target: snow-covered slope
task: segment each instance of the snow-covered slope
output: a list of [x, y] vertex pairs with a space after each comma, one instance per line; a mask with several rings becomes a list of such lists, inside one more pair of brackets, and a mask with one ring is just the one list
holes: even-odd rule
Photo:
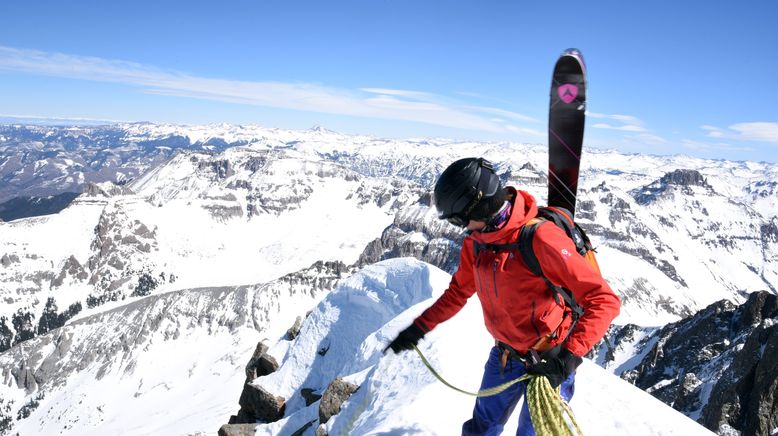
[[[407, 258], [384, 261], [368, 267], [346, 280], [320, 303], [304, 322], [300, 334], [292, 344], [284, 339], [269, 349], [281, 365], [277, 372], [254, 380], [254, 384], [287, 399], [286, 416], [275, 423], [259, 425], [257, 435], [290, 434], [314, 421], [310, 428], [318, 427], [319, 400], [306, 407], [301, 392], [305, 388], [321, 393], [335, 378], [342, 378], [360, 387], [343, 405], [340, 413], [323, 424], [330, 434], [399, 434], [440, 435], [459, 434], [462, 423], [471, 416], [474, 400], [443, 385], [433, 376], [414, 352], [382, 355], [382, 350], [391, 339], [438, 296], [451, 276], [425, 263]], [[708, 434], [707, 430], [654, 398], [587, 361], [581, 368], [576, 383], [576, 394], [571, 404], [586, 435], [669, 435]], [[459, 314], [428, 335], [421, 343], [420, 349], [437, 369], [453, 384], [473, 391], [477, 390], [483, 366], [493, 342], [483, 327], [481, 311], [477, 299], [471, 299]], [[518, 418], [518, 409], [503, 434], [514, 434]], [[329, 350], [323, 355], [317, 352], [324, 346]]]
[[415, 183], [396, 179], [366, 177], [332, 162], [311, 160], [294, 152], [230, 149], [221, 154], [182, 153], [132, 185], [137, 194], [127, 188], [117, 193], [106, 187], [95, 186], [59, 214], [0, 223], [0, 297], [6, 302], [0, 309], [0, 325], [18, 326], [13, 341], [35, 334], [49, 298], [54, 298], [58, 313], [70, 307], [103, 310], [99, 306], [159, 292], [206, 286], [219, 286], [266, 282], [322, 261], [341, 261], [351, 264], [357, 260], [365, 245], [390, 223], [396, 210], [414, 201], [421, 191]]
[[179, 434], [214, 431], [228, 418], [245, 380], [244, 363], [261, 338], [280, 338], [299, 316], [322, 299], [346, 270], [341, 264], [317, 264], [310, 268], [261, 285], [193, 289], [154, 295], [108, 311], [74, 321], [63, 327], [22, 343], [0, 355], [0, 434], [48, 435], [55, 434], [97, 435], [102, 434]]

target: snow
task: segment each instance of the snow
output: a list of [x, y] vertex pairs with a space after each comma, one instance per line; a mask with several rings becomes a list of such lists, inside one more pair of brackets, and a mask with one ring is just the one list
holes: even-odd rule
[[[414, 352], [382, 354], [382, 350], [391, 339], [436, 298], [451, 277], [436, 268], [413, 259], [393, 259], [367, 267], [330, 294], [313, 312], [304, 324], [300, 335], [291, 347], [274, 347], [271, 352], [286, 351], [280, 356], [281, 368], [276, 373], [257, 379], [254, 383], [277, 395], [289, 397], [304, 386], [323, 391], [328, 382], [339, 376], [361, 386], [343, 406], [341, 412], [325, 424], [330, 434], [459, 434], [462, 423], [472, 414], [473, 398], [451, 390], [435, 379]], [[610, 435], [668, 435], [709, 434], [707, 430], [651, 396], [587, 361], [579, 369], [575, 396], [571, 405], [585, 434]], [[478, 299], [471, 299], [460, 313], [431, 332], [420, 343], [420, 349], [440, 373], [453, 385], [472, 391], [477, 391], [483, 365], [494, 342], [485, 331]], [[289, 434], [317, 417], [318, 402], [306, 407], [298, 395], [288, 401], [286, 417], [276, 423], [260, 425], [257, 435]], [[518, 406], [505, 428], [504, 434], [515, 434], [518, 417]], [[329, 350], [325, 356], [318, 356], [316, 352], [329, 337]]]
[[[48, 335], [39, 337], [20, 345], [24, 361], [9, 362], [14, 356], [9, 353], [0, 353], [0, 368], [24, 366], [34, 372], [38, 380], [50, 379], [41, 403], [28, 419], [17, 422], [14, 431], [24, 435], [75, 434], [83, 435], [116, 434], [132, 435], [214, 433], [237, 408], [237, 400], [246, 377], [244, 366], [263, 333], [278, 337], [279, 329], [256, 331], [252, 317], [262, 288], [237, 290], [221, 288], [187, 291], [150, 297], [69, 325]], [[24, 390], [10, 384], [11, 378], [0, 384], [0, 400], [12, 399], [22, 405]], [[310, 304], [311, 298], [281, 298], [280, 304], [302, 309]], [[282, 324], [288, 328], [288, 317], [270, 318], [275, 328]], [[44, 359], [46, 369], [38, 369]]]
[[19, 423], [15, 430], [24, 435], [51, 435], [58, 429], [66, 434], [93, 435], [115, 434], [136, 435], [165, 434], [186, 434], [199, 431], [214, 433], [214, 429], [232, 413], [245, 376], [240, 364], [253, 350], [252, 342], [256, 343], [256, 333], [247, 338], [212, 335], [202, 331], [182, 340], [153, 343], [143, 351], [131, 373], [116, 370], [99, 379], [95, 367], [69, 379], [68, 388], [56, 391], [44, 399], [42, 404], [30, 418]]
[[[132, 214], [151, 227], [156, 227], [161, 252], [155, 256], [158, 263], [170, 265], [177, 277], [176, 288], [262, 283], [309, 266], [318, 260], [340, 260], [348, 264], [355, 262], [367, 243], [391, 223], [392, 217], [379, 207], [369, 204], [359, 207], [346, 197], [353, 185], [341, 180], [329, 180], [326, 186], [320, 185], [299, 208], [285, 212], [280, 216], [267, 214], [255, 216], [250, 220], [239, 219], [222, 222], [215, 221], [204, 208], [192, 208], [192, 204], [213, 204], [213, 201], [178, 199], [167, 201], [160, 207], [143, 204], [136, 207]], [[358, 212], [360, 219], [353, 219]]]
[[[20, 254], [25, 269], [33, 271], [60, 270], [64, 261], [72, 255], [82, 264], [86, 263], [91, 253], [90, 244], [93, 237], [94, 225], [85, 227], [84, 223], [97, 223], [105, 204], [91, 203], [67, 208], [58, 214], [17, 220], [0, 225], [0, 238], [5, 246]], [[63, 292], [58, 303], [61, 310], [72, 302], [86, 297], [85, 289], [73, 292]], [[4, 268], [0, 272], [0, 279], [11, 280], [15, 271]], [[18, 305], [10, 303], [8, 312], [15, 311]], [[29, 288], [36, 289], [37, 284], [30, 284]], [[41, 297], [45, 303], [47, 297]]]

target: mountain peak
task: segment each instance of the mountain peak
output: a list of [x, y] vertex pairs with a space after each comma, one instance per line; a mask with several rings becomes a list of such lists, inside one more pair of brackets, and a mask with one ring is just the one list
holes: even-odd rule
[[333, 134], [338, 133], [324, 127], [320, 125], [315, 125], [309, 129], [308, 130], [309, 132], [325, 134]]
[[660, 180], [661, 183], [683, 186], [696, 186], [707, 187], [709, 186], [706, 179], [699, 171], [690, 169], [678, 169], [665, 174]]

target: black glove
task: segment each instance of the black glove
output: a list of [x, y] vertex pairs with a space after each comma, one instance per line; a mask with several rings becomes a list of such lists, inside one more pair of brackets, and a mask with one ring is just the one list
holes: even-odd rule
[[557, 356], [544, 358], [538, 363], [528, 366], [527, 373], [535, 375], [542, 375], [547, 377], [552, 387], [556, 389], [560, 385], [571, 375], [582, 362], [582, 358], [571, 353], [567, 349], [563, 348]]
[[384, 354], [390, 347], [397, 355], [400, 351], [407, 350], [411, 350], [426, 333], [414, 323], [399, 333], [397, 337], [383, 350]]

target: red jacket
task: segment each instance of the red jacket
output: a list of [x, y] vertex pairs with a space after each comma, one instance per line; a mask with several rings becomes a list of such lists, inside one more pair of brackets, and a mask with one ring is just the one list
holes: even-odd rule
[[[557, 336], [551, 343], [555, 345], [564, 340], [571, 325], [571, 317], [563, 302], [557, 304], [549, 288], [542, 278], [531, 273], [518, 252], [483, 250], [476, 259], [472, 242], [499, 244], [516, 243], [521, 226], [537, 215], [537, 207], [534, 197], [523, 191], [507, 188], [516, 195], [509, 221], [502, 229], [492, 232], [474, 232], [464, 239], [459, 269], [453, 274], [448, 290], [414, 322], [426, 332], [455, 315], [475, 292], [481, 301], [486, 328], [496, 340], [510, 345], [519, 352], [525, 353], [542, 338], [557, 330]], [[533, 240], [533, 249], [547, 278], [554, 284], [569, 289], [584, 311], [564, 346], [574, 354], [582, 357], [604, 336], [610, 323], [619, 313], [620, 301], [605, 281], [577, 252], [573, 243], [563, 230], [548, 221], [539, 226]]]

